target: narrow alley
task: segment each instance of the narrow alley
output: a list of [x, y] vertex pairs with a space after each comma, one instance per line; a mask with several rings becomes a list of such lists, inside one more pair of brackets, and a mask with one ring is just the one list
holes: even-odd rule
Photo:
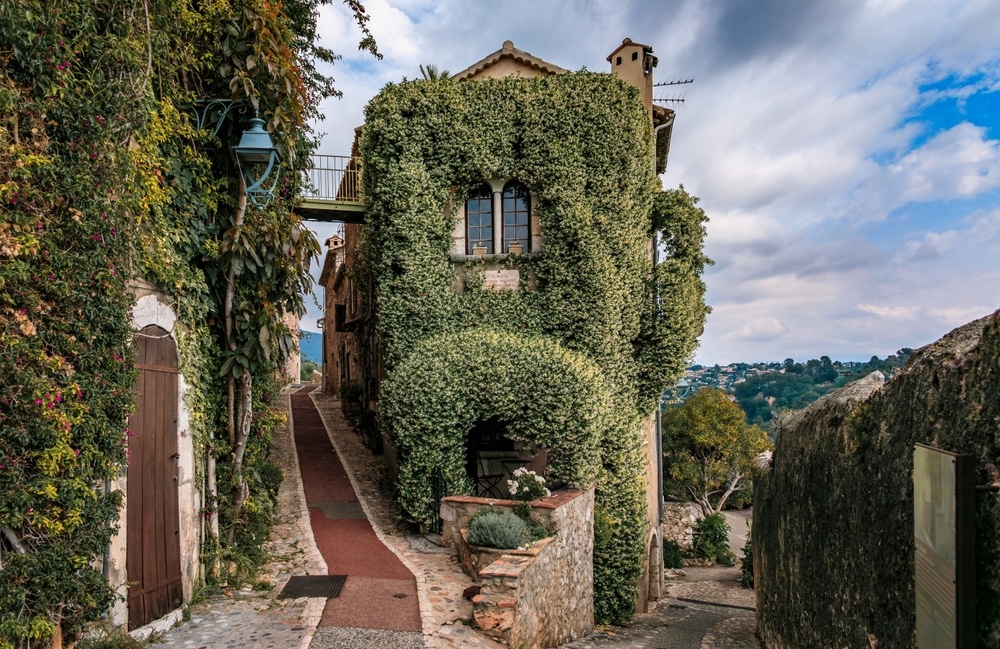
[[[382, 459], [372, 455], [345, 421], [338, 401], [320, 393], [314, 386], [292, 386], [281, 397], [292, 414], [272, 452], [286, 474], [278, 498], [278, 520], [267, 546], [271, 560], [264, 568], [257, 586], [205, 594], [184, 614], [162, 621], [155, 646], [167, 649], [276, 648], [318, 649], [450, 647], [479, 647], [498, 649], [502, 646], [468, 627], [473, 605], [461, 593], [472, 582], [461, 569], [453, 552], [396, 527], [394, 504], [381, 489]], [[564, 646], [568, 649], [629, 648], [684, 649], [757, 649], [753, 592], [738, 587], [738, 569], [688, 569], [686, 577], [668, 583], [667, 595], [651, 613], [638, 615], [627, 627], [597, 629], [592, 636]], [[339, 595], [331, 598], [278, 598], [290, 576], [346, 574], [347, 578]]]

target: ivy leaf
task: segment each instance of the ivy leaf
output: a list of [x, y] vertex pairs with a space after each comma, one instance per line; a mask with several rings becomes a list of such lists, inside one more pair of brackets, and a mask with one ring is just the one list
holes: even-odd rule
[[222, 367], [219, 372], [219, 377], [224, 377], [228, 375], [232, 370], [235, 360], [235, 356], [230, 356], [224, 363]]

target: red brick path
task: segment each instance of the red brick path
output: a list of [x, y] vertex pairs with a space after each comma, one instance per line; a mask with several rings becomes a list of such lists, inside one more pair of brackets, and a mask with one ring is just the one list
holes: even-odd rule
[[327, 601], [320, 626], [351, 627], [421, 632], [421, 622], [415, 581], [413, 575], [377, 537], [366, 518], [328, 518], [319, 504], [358, 503], [358, 498], [330, 441], [322, 421], [309, 395], [316, 386], [307, 386], [291, 395], [294, 433], [304, 491], [316, 543], [328, 566], [328, 573], [349, 575], [340, 596]]

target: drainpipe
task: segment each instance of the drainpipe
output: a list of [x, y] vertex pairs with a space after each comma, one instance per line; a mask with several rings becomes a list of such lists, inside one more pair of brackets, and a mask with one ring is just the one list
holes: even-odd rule
[[663, 490], [664, 478], [662, 456], [662, 438], [661, 415], [661, 405], [658, 398], [655, 418], [657, 463], [658, 471], [658, 528], [662, 525], [663, 511]]
[[658, 137], [658, 133], [663, 129], [671, 127], [674, 122], [674, 118], [672, 115], [664, 124], [654, 127], [653, 141], [652, 146], [652, 161], [654, 172], [655, 174], [656, 166], [656, 145]]

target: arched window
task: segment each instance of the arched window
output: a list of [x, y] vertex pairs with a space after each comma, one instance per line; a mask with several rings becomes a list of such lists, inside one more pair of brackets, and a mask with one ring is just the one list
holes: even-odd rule
[[530, 194], [525, 186], [517, 181], [510, 181], [504, 186], [502, 208], [502, 220], [503, 228], [502, 249], [504, 253], [508, 252], [511, 244], [520, 244], [523, 251], [527, 252], [530, 248]]
[[466, 215], [466, 243], [467, 249], [466, 254], [474, 254], [474, 247], [485, 247], [487, 254], [494, 254], [493, 237], [493, 206], [492, 191], [489, 185], [484, 183], [470, 193], [465, 205]]

